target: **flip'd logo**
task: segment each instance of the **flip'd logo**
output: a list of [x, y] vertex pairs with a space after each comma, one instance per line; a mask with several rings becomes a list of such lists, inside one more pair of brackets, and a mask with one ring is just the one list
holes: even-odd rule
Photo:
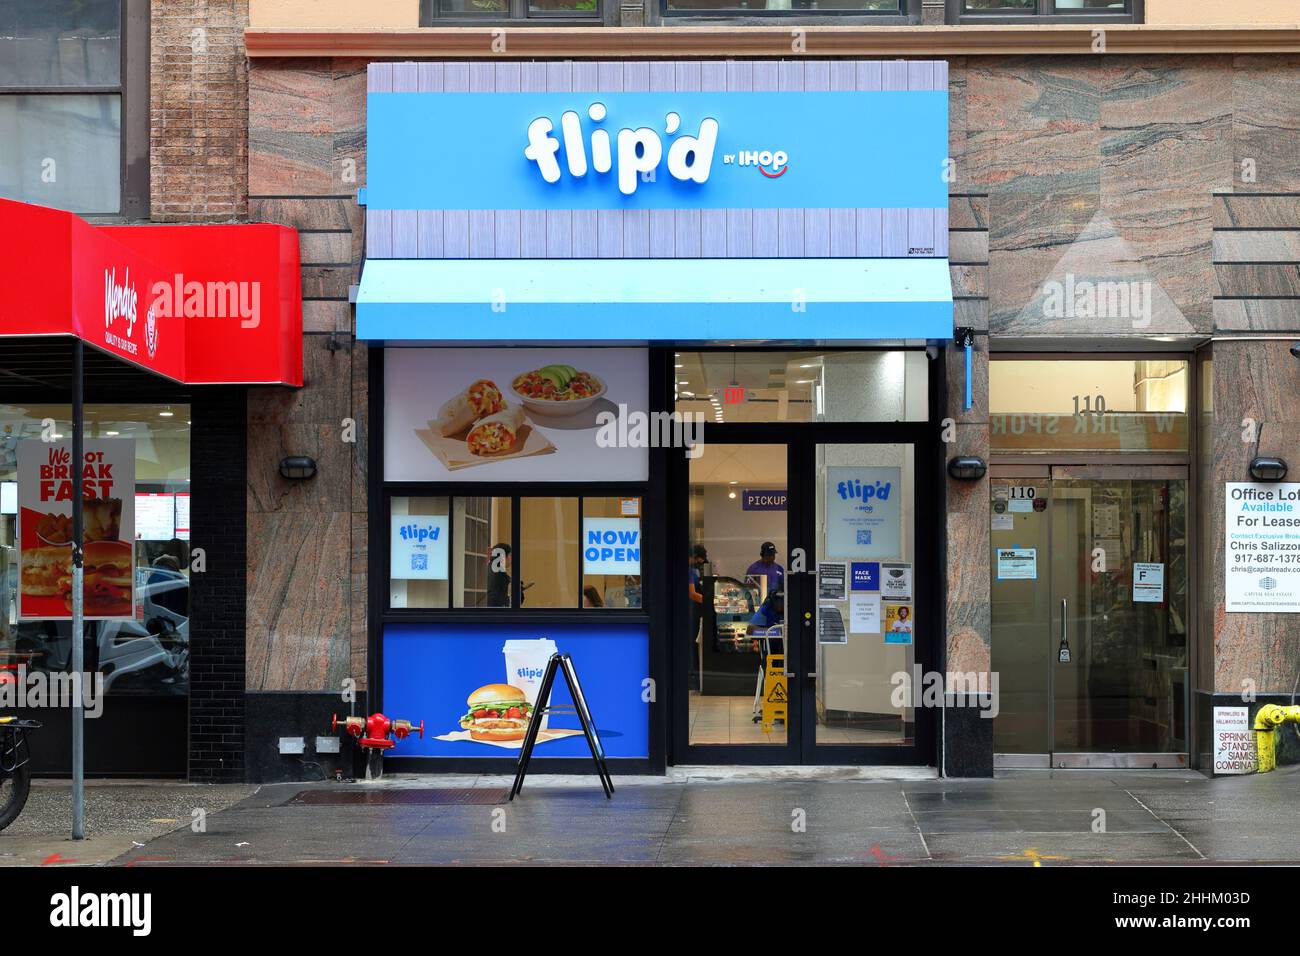
[[401, 538], [406, 541], [411, 541], [418, 545], [423, 545], [427, 541], [438, 542], [440, 535], [441, 527], [437, 525], [425, 526], [414, 524], [406, 524], [401, 527], [399, 533]]
[[839, 482], [836, 489], [839, 496], [842, 500], [859, 500], [863, 502], [867, 510], [871, 510], [869, 502], [874, 499], [882, 502], [888, 500], [893, 483], [887, 482], [864, 483], [856, 479]]
[[[629, 196], [635, 193], [640, 179], [649, 180], [664, 158], [663, 138], [654, 128], [621, 128], [614, 139], [617, 149], [617, 181], [620, 192]], [[700, 122], [698, 136], [680, 135], [673, 141], [667, 152], [667, 170], [678, 181], [704, 183], [709, 177], [719, 129], [718, 120], [707, 118]], [[557, 183], [562, 176], [557, 156], [562, 142], [552, 134], [554, 127], [550, 118], [540, 117], [530, 122], [525, 157], [536, 163], [546, 183]], [[576, 111], [568, 110], [561, 115], [560, 126], [567, 168], [571, 176], [581, 179], [588, 174], [589, 161], [580, 118]], [[616, 163], [609, 130], [597, 128], [590, 132], [590, 168], [600, 175], [610, 173]], [[602, 123], [608, 117], [605, 104], [597, 102], [588, 106], [587, 115], [592, 124]], [[682, 119], [675, 111], [665, 115], [665, 134], [670, 137], [678, 135]]]

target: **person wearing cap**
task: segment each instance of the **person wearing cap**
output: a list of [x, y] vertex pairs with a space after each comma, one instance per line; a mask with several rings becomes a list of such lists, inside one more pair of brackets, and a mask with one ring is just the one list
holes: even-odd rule
[[702, 639], [700, 633], [704, 608], [701, 574], [704, 565], [708, 563], [708, 553], [704, 546], [698, 544], [691, 547], [689, 556], [688, 577], [688, 596], [690, 600], [690, 640], [696, 644], [696, 660], [695, 669], [699, 672], [692, 677], [700, 682], [700, 687], [702, 691]]
[[690, 551], [688, 573], [688, 595], [691, 602], [692, 620], [693, 624], [691, 633], [693, 638], [698, 628], [699, 619], [701, 615], [704, 598], [701, 587], [701, 569], [708, 561], [708, 553], [703, 545], [693, 545]]
[[767, 579], [767, 593], [771, 594], [783, 589], [784, 569], [776, 560], [777, 549], [774, 543], [770, 541], [764, 541], [760, 548], [760, 557], [747, 568], [746, 575], [755, 578], [761, 575]]

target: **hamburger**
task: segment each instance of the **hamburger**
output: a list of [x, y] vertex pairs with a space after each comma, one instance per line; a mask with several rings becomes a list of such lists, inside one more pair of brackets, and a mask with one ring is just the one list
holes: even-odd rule
[[21, 581], [20, 586], [22, 595], [30, 597], [52, 597], [60, 595], [66, 589], [70, 589], [71, 559], [71, 547], [44, 547], [24, 550], [22, 554]]
[[[89, 541], [83, 547], [84, 613], [89, 617], [129, 617], [132, 612], [132, 549], [130, 543], [119, 541]], [[64, 597], [65, 605], [71, 610], [71, 581], [69, 577]]]
[[507, 684], [489, 684], [475, 690], [467, 699], [469, 710], [459, 721], [461, 728], [469, 731], [471, 739], [482, 741], [511, 741], [524, 739], [533, 709], [523, 690]]

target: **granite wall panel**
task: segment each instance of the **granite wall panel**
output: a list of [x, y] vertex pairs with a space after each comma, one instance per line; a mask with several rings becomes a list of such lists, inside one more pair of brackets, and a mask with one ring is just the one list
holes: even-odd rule
[[[949, 414], [957, 424], [947, 455], [963, 452], [988, 456], [988, 335], [1025, 342], [1039, 336], [1119, 339], [1166, 334], [1183, 336], [1300, 330], [1295, 303], [1300, 272], [1300, 58], [1273, 56], [1029, 57], [955, 57], [948, 61], [950, 172], [948, 220], [956, 323], [978, 330], [974, 410], [959, 408], [964, 372], [959, 349], [948, 349]], [[328, 353], [323, 335], [309, 337], [309, 387], [292, 400], [255, 389], [250, 414], [250, 555], [294, 554], [287, 577], [272, 575], [255, 600], [260, 658], [250, 657], [250, 688], [319, 690], [347, 674], [364, 680], [366, 644], [366, 349]], [[250, 76], [250, 215], [302, 228], [305, 287], [320, 295], [309, 308], [312, 329], [324, 333], [347, 327], [346, 289], [360, 269], [364, 231], [354, 192], [365, 182], [365, 60], [255, 61]], [[497, 212], [489, 226], [428, 211], [374, 221], [381, 241], [415, 247], [420, 257], [482, 254], [544, 256], [588, 242], [596, 255], [675, 255], [682, 240], [729, 255], [754, 255], [752, 213], [740, 209], [716, 224], [690, 221], [684, 234], [661, 216], [626, 217], [616, 237], [609, 222], [542, 217], [552, 230]], [[1214, 447], [1206, 476], [1216, 483], [1241, 477], [1240, 418], [1251, 408], [1282, 437], [1300, 418], [1289, 397], [1300, 393], [1285, 343], [1216, 344]], [[948, 483], [948, 663], [970, 669], [988, 665], [988, 482]], [[618, 71], [595, 64], [522, 64], [517, 75], [496, 71], [496, 88], [538, 88], [593, 69], [600, 88], [786, 88], [797, 80], [839, 88], [844, 64], [807, 65], [800, 76], [779, 64], [673, 64], [628, 62]], [[1205, 639], [1214, 642], [1215, 685], [1223, 689], [1243, 668], [1261, 681], [1284, 685], [1294, 679], [1284, 655], [1292, 624], [1223, 619], [1220, 566], [1202, 573], [1203, 586], [1218, 588]], [[1067, 277], [1151, 283], [1152, 321], [1124, 315], [1081, 318], [1044, 311], [1044, 283]], [[842, 254], [843, 215], [775, 221], [771, 245]], [[279, 487], [272, 460], [291, 446], [317, 449], [322, 465], [318, 489]], [[487, 75], [465, 63], [397, 75], [401, 65], [386, 64], [396, 83], [480, 89]], [[1202, 549], [1210, 562], [1222, 547], [1220, 485], [1210, 485], [1202, 501]], [[344, 417], [357, 421], [357, 444], [340, 451], [328, 438]], [[257, 540], [252, 526], [292, 529], [291, 545]], [[330, 593], [295, 593], [296, 585], [330, 578]], [[1253, 160], [1253, 178], [1242, 179], [1246, 159]], [[856, 235], [852, 248], [874, 248]], [[253, 439], [254, 421], [268, 433]]]

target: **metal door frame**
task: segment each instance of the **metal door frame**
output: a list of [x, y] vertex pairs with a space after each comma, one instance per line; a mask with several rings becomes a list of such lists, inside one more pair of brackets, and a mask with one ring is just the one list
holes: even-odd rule
[[[1047, 482], [1051, 501], [1055, 481], [1149, 480], [1154, 481], [1184, 481], [1188, 483], [1187, 512], [1184, 518], [1188, 541], [1188, 600], [1187, 683], [1184, 689], [1184, 719], [1187, 730], [1187, 752], [1150, 753], [1140, 752], [1058, 753], [1055, 748], [1055, 667], [1049, 667], [1048, 694], [1053, 711], [1048, 717], [1051, 748], [1047, 753], [994, 754], [994, 769], [1188, 769], [1193, 751], [1192, 689], [1197, 635], [1196, 598], [1191, 587], [1196, 581], [1193, 528], [1194, 502], [1193, 469], [1189, 463], [1175, 464], [1164, 461], [1137, 464], [1131, 461], [1110, 462], [1088, 455], [1085, 460], [1076, 463], [1046, 462], [1036, 463], [1014, 462], [989, 464], [989, 480], [1029, 479]], [[1052, 525], [1049, 520], [1047, 532], [1050, 553], [1054, 546]], [[1053, 590], [1052, 570], [1049, 563], [1047, 579], [1050, 594]]]
[[[802, 548], [809, 555], [816, 522], [815, 448], [820, 444], [911, 444], [914, 448], [913, 488], [916, 522], [913, 532], [913, 606], [927, 627], [914, 630], [915, 660], [926, 671], [938, 669], [942, 591], [935, 579], [943, 560], [938, 536], [941, 526], [927, 529], [921, 517], [924, 504], [934, 502], [940, 491], [941, 458], [936, 426], [933, 422], [811, 423], [760, 422], [704, 425], [705, 449], [710, 444], [786, 445], [787, 452], [787, 549]], [[785, 647], [790, 699], [785, 744], [692, 744], [689, 739], [689, 663], [677, 649], [672, 674], [673, 764], [904, 766], [933, 764], [938, 722], [932, 708], [916, 708], [912, 744], [817, 744], [815, 737], [815, 700], [811, 691], [811, 661], [805, 659], [810, 645], [815, 659], [815, 630], [801, 627], [805, 610], [816, 614], [814, 559], [804, 574], [787, 571], [786, 586], [787, 633]], [[685, 456], [673, 456], [670, 477], [675, 495], [670, 517], [676, 541], [674, 579], [685, 580], [686, 570], [689, 464]], [[682, 602], [674, 601], [674, 635], [687, 632], [687, 610]], [[918, 564], [934, 569], [923, 579], [914, 572]]]

